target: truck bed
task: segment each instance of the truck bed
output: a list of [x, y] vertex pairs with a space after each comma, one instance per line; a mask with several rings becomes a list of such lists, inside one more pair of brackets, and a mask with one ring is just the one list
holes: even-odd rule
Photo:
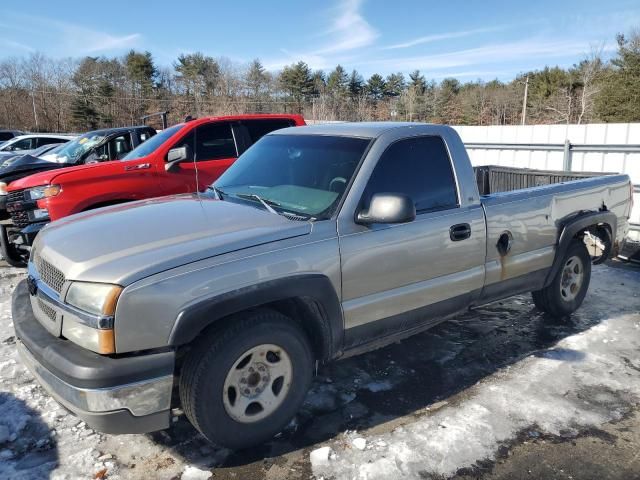
[[[614, 241], [623, 239], [628, 227], [627, 218], [629, 214], [629, 194], [630, 184], [627, 175], [609, 175], [570, 181], [485, 195], [481, 197], [487, 224], [487, 249], [485, 286], [490, 293], [492, 283], [506, 289], [505, 280], [516, 279], [528, 288], [528, 282], [537, 283], [536, 272], [546, 272], [553, 262], [557, 240], [558, 228], [568, 216], [580, 211], [598, 211], [604, 208], [614, 213], [617, 218], [616, 232], [612, 232]], [[501, 237], [507, 231], [511, 232], [510, 250], [502, 256], [496, 247]]]
[[483, 165], [474, 167], [478, 188], [480, 195], [516, 190], [571, 181], [576, 180], [614, 174], [615, 173], [591, 172], [583, 172], [548, 170], [541, 170], [493, 165]]

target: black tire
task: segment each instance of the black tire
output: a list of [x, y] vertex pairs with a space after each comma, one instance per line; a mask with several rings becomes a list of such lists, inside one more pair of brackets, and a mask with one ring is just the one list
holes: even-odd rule
[[6, 228], [4, 225], [0, 225], [0, 250], [5, 261], [11, 266], [18, 268], [25, 268], [27, 265], [28, 254], [26, 252], [21, 254], [14, 244], [10, 243], [8, 237]]
[[[313, 365], [313, 353], [308, 338], [302, 329], [286, 316], [271, 310], [259, 310], [235, 316], [228, 327], [222, 330], [215, 330], [204, 336], [187, 355], [180, 375], [179, 390], [182, 406], [188, 419], [210, 442], [233, 449], [243, 449], [263, 443], [282, 430], [291, 420], [304, 400], [312, 379]], [[225, 380], [240, 358], [251, 349], [264, 344], [272, 344], [281, 347], [287, 354], [292, 367], [291, 381], [280, 405], [268, 416], [252, 423], [244, 423], [236, 420], [227, 412], [225, 404]]]
[[[533, 301], [537, 308], [555, 317], [564, 317], [569, 315], [579, 308], [585, 297], [589, 286], [591, 273], [591, 258], [587, 249], [584, 243], [581, 239], [574, 239], [571, 243], [563, 258], [561, 267], [548, 286], [540, 290], [532, 292]], [[563, 286], [563, 280], [565, 277], [565, 269], [573, 259], [577, 259], [581, 263], [582, 273], [582, 280], [578, 288], [573, 292]]]

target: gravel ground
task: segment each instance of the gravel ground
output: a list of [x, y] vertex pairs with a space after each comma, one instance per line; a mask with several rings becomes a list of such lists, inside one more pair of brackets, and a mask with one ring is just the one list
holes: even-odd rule
[[295, 479], [480, 478], [495, 479], [518, 478], [632, 479], [640, 476], [640, 269], [616, 262], [594, 268], [591, 288], [583, 306], [568, 322], [546, 318], [534, 309], [528, 296], [520, 296], [471, 311], [410, 339], [364, 355], [321, 368], [304, 407], [291, 425], [272, 442], [251, 451], [233, 452], [210, 445], [199, 436], [183, 417], [178, 417], [170, 430], [149, 435], [105, 435], [94, 431], [59, 407], [37, 384], [16, 358], [10, 309], [10, 293], [23, 276], [22, 271], [0, 267], [0, 478], [214, 479]]

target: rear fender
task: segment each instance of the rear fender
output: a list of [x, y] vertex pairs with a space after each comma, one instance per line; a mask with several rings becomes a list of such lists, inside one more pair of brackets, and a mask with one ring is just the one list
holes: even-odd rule
[[545, 286], [549, 285], [558, 272], [561, 268], [564, 257], [572, 241], [576, 236], [594, 226], [602, 224], [608, 227], [614, 236], [617, 229], [617, 218], [615, 214], [609, 211], [604, 210], [596, 212], [582, 212], [565, 220], [560, 227], [560, 233], [556, 249], [554, 261], [545, 281]]

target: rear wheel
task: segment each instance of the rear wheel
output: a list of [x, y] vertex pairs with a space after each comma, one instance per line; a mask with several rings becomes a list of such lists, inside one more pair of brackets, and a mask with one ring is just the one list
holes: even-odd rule
[[532, 292], [533, 301], [536, 307], [556, 317], [566, 316], [577, 310], [583, 301], [589, 286], [591, 271], [591, 258], [583, 241], [579, 239], [574, 239], [564, 256], [561, 267], [548, 286], [540, 290]]
[[228, 328], [212, 332], [200, 341], [188, 354], [182, 369], [179, 388], [181, 401], [186, 415], [193, 425], [211, 442], [235, 449], [245, 448], [259, 444], [271, 438], [288, 424], [304, 400], [311, 381], [313, 362], [312, 350], [306, 335], [293, 321], [274, 311], [262, 310], [242, 315]]

